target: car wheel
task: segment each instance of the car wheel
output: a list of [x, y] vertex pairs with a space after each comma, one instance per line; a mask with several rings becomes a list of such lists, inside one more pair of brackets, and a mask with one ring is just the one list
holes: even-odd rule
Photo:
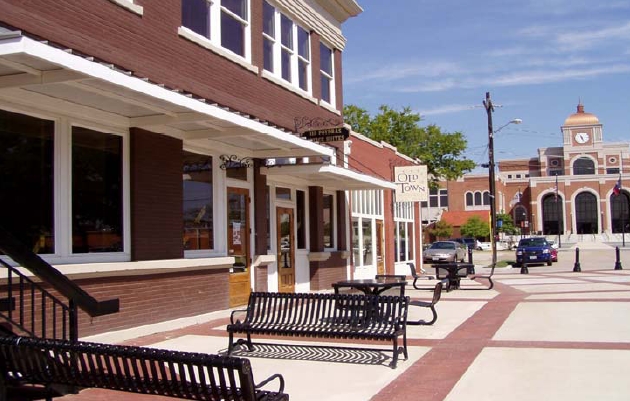
[[548, 262], [547, 260], [547, 266], [552, 266], [552, 262], [551, 258]]

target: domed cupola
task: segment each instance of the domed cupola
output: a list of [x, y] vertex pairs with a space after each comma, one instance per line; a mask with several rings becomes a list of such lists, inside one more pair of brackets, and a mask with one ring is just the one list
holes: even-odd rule
[[580, 102], [577, 107], [577, 112], [572, 114], [565, 119], [564, 126], [577, 126], [596, 125], [600, 124], [599, 119], [594, 114], [590, 113], [584, 112], [584, 105]]

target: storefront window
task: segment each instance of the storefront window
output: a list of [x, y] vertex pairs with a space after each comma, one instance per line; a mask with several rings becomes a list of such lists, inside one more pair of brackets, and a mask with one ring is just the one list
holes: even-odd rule
[[214, 248], [213, 243], [213, 180], [212, 157], [184, 151], [183, 160], [183, 206], [184, 226], [183, 241], [185, 250], [209, 250]]

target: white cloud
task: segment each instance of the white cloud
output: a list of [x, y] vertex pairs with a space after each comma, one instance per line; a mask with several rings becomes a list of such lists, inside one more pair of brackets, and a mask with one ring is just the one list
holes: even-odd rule
[[422, 116], [436, 115], [443, 114], [449, 114], [454, 113], [471, 110], [475, 108], [475, 106], [459, 104], [453, 104], [451, 105], [446, 105], [432, 108], [432, 109], [421, 110], [417, 112]]
[[446, 74], [452, 74], [462, 72], [457, 63], [438, 61], [427, 63], [426, 61], [420, 62], [414, 60], [410, 60], [405, 62], [399, 62], [381, 66], [371, 71], [360, 73], [356, 73], [350, 76], [344, 78], [344, 82], [349, 83], [356, 83], [368, 81], [393, 81], [416, 77], [434, 77]]

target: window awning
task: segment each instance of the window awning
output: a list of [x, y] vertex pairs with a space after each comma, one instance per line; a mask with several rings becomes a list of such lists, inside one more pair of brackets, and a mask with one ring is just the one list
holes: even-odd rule
[[296, 180], [300, 180], [302, 184], [312, 185], [337, 190], [395, 189], [396, 187], [394, 182], [384, 180], [376, 177], [333, 165], [289, 165], [275, 166], [261, 169], [261, 173], [271, 179], [290, 184], [295, 184]]
[[0, 28], [0, 101], [5, 104], [68, 116], [101, 124], [105, 127], [117, 127], [121, 128], [138, 127], [182, 139], [185, 145], [202, 148], [216, 149], [243, 157], [261, 158], [318, 156], [334, 156], [332, 148], [306, 140], [275, 126], [217, 104], [212, 104], [191, 94], [171, 89], [105, 63], [97, 61], [90, 57], [75, 54], [69, 49], [61, 49], [25, 36], [21, 32]]

